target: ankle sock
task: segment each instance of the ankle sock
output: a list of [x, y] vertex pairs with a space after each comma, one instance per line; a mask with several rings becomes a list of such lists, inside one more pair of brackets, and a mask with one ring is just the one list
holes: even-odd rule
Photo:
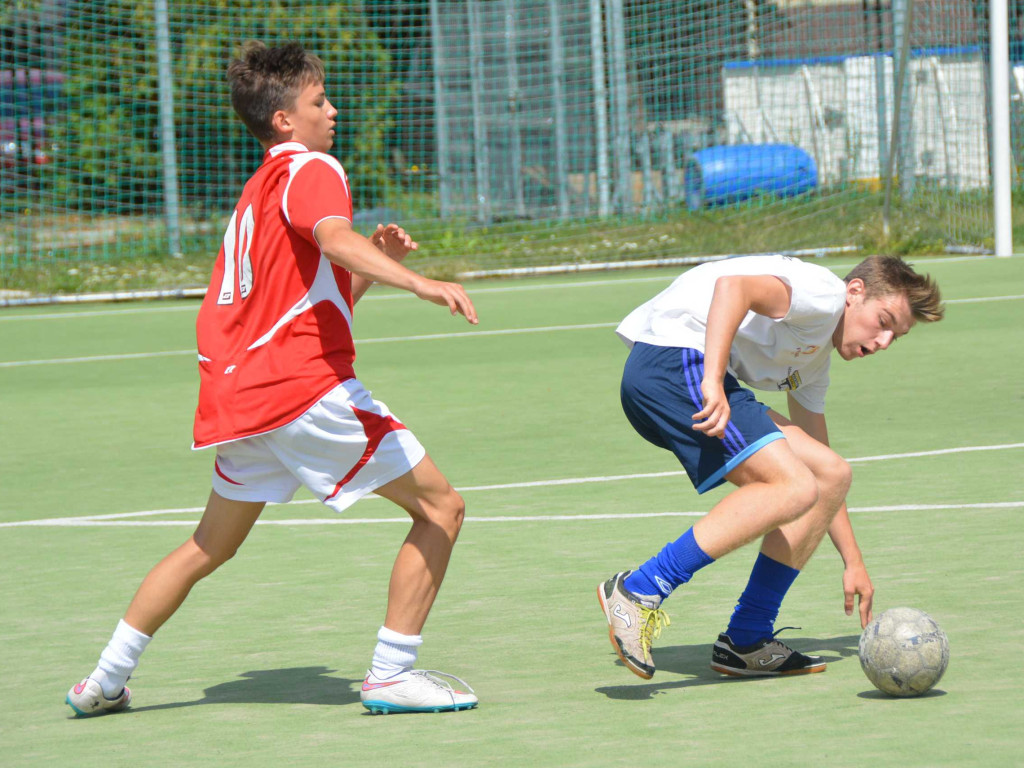
[[138, 631], [122, 620], [120, 620], [110, 641], [101, 654], [98, 665], [89, 677], [99, 683], [106, 698], [114, 698], [119, 695], [124, 688], [127, 680], [136, 668], [140, 657], [152, 638]]
[[759, 553], [746, 588], [742, 594], [732, 616], [726, 633], [736, 646], [747, 646], [771, 636], [774, 631], [774, 623], [778, 615], [784, 597], [800, 571]]
[[382, 626], [378, 633], [378, 642], [375, 649], [371, 668], [371, 672], [377, 679], [387, 679], [412, 668], [417, 660], [418, 648], [423, 642], [421, 635], [404, 635]]
[[662, 598], [666, 597], [678, 586], [689, 581], [695, 572], [715, 561], [703, 551], [695, 539], [692, 527], [677, 540], [668, 544], [656, 555], [630, 574], [624, 581], [625, 588], [637, 595], [656, 595]]

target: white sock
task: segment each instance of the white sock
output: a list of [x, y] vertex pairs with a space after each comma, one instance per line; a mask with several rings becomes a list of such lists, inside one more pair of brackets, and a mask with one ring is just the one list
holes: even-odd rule
[[137, 666], [141, 655], [152, 638], [134, 629], [123, 620], [120, 620], [110, 641], [101, 654], [97, 667], [88, 677], [98, 682], [107, 698], [113, 698], [121, 693], [127, 680]]
[[371, 673], [378, 679], [388, 679], [412, 668], [416, 662], [418, 649], [423, 642], [421, 635], [404, 635], [382, 626], [378, 633], [378, 642], [375, 649], [371, 669]]

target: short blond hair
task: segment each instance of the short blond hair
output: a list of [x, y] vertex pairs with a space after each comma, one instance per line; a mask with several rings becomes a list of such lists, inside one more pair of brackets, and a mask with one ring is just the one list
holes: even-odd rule
[[937, 283], [929, 275], [916, 273], [910, 264], [895, 256], [876, 255], [867, 258], [859, 264], [844, 278], [847, 283], [854, 279], [861, 279], [865, 286], [865, 297], [869, 299], [896, 294], [900, 294], [906, 297], [912, 314], [915, 319], [922, 322], [935, 322], [943, 319], [945, 310]]

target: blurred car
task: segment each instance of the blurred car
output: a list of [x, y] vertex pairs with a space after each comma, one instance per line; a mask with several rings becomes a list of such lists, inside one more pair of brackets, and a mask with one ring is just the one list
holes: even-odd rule
[[63, 109], [63, 94], [65, 77], [62, 73], [50, 70], [28, 69], [0, 70], [0, 186], [9, 189], [21, 186], [36, 176], [38, 168], [52, 163], [61, 149], [55, 141], [55, 125]]

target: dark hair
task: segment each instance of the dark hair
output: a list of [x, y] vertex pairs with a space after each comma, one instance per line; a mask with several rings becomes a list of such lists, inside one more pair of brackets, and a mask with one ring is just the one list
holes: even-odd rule
[[867, 258], [858, 265], [844, 278], [847, 283], [856, 278], [861, 279], [865, 286], [865, 298], [869, 299], [896, 294], [901, 294], [906, 297], [914, 319], [924, 322], [933, 322], [941, 320], [944, 315], [944, 308], [938, 286], [930, 276], [919, 274], [912, 269], [912, 265], [905, 262], [900, 257], [876, 255]]
[[275, 136], [271, 121], [275, 111], [292, 108], [301, 89], [310, 84], [325, 82], [325, 69], [323, 63], [316, 55], [306, 52], [299, 43], [289, 43], [276, 47], [269, 47], [259, 41], [252, 40], [244, 43], [238, 57], [232, 60], [227, 70], [232, 106], [253, 135], [262, 142], [271, 141]]

